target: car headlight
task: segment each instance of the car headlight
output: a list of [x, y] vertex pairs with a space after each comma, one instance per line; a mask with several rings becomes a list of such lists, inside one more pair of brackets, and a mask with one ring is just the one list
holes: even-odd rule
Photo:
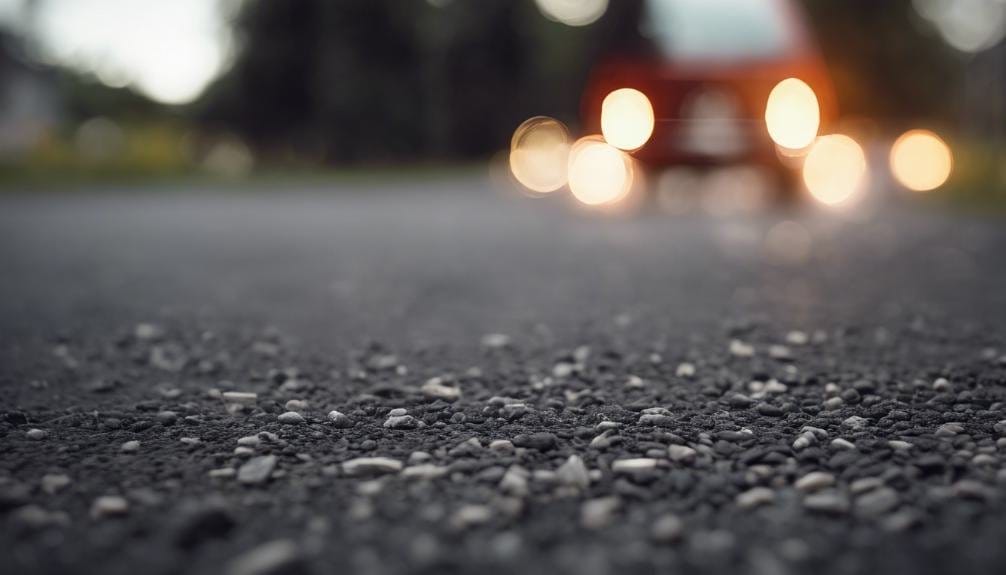
[[622, 88], [609, 93], [602, 102], [601, 123], [602, 133], [606, 142], [617, 148], [628, 151], [635, 150], [643, 146], [649, 139], [653, 132], [655, 121], [653, 107], [646, 95], [637, 90], [629, 88]]
[[765, 110], [765, 118], [769, 135], [776, 144], [783, 148], [794, 150], [804, 149], [813, 143], [817, 135], [820, 123], [820, 110], [817, 98], [812, 88], [804, 82], [796, 78], [788, 78], [778, 83], [770, 93]]

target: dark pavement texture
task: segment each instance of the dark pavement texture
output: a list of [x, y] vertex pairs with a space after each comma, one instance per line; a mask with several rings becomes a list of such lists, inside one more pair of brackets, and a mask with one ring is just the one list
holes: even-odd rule
[[[648, 571], [789, 573], [1001, 573], [1006, 567], [1006, 439], [1006, 229], [1001, 220], [895, 204], [853, 217], [803, 210], [744, 217], [640, 215], [602, 218], [555, 202], [508, 195], [479, 179], [437, 183], [295, 187], [248, 193], [190, 190], [167, 193], [121, 191], [0, 197], [0, 544], [12, 573], [190, 573], [367, 572], [570, 572]], [[257, 392], [257, 399], [239, 409], [222, 392]], [[784, 218], [798, 223], [766, 246], [765, 237]], [[361, 471], [344, 463], [362, 457], [388, 457]], [[810, 238], [806, 259], [791, 250]]]

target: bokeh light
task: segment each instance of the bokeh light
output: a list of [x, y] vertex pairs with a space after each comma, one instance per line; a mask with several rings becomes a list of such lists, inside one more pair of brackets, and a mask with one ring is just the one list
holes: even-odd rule
[[932, 23], [946, 42], [955, 49], [968, 53], [977, 53], [995, 46], [1006, 37], [1006, 0], [913, 0], [914, 7], [921, 16]]
[[515, 179], [529, 190], [540, 193], [547, 193], [557, 190], [566, 184], [569, 155], [569, 133], [565, 126], [557, 120], [539, 115], [526, 121], [516, 129], [511, 141], [509, 163], [511, 171]]
[[810, 194], [817, 200], [827, 205], [836, 205], [847, 201], [858, 193], [865, 186], [867, 178], [867, 165], [864, 151], [856, 141], [846, 135], [837, 134], [819, 137], [807, 154], [803, 167], [803, 180]]
[[618, 148], [631, 151], [642, 147], [649, 139], [653, 132], [655, 120], [652, 104], [645, 94], [632, 88], [622, 88], [612, 92], [605, 97], [602, 104], [601, 120], [602, 134], [608, 143]]
[[916, 129], [902, 134], [893, 144], [890, 156], [890, 167], [895, 178], [905, 187], [914, 191], [928, 191], [938, 188], [948, 180], [953, 166], [953, 157], [950, 148], [941, 138], [931, 131]]
[[536, 0], [539, 10], [549, 19], [570, 26], [586, 26], [596, 21], [603, 16], [608, 7], [609, 0]]
[[569, 156], [569, 186], [572, 193], [577, 200], [586, 205], [593, 206], [615, 203], [627, 195], [633, 184], [634, 166], [629, 156], [617, 148], [607, 143], [598, 135], [583, 137], [572, 146]]
[[777, 84], [770, 93], [766, 106], [765, 118], [769, 134], [775, 143], [784, 148], [798, 150], [805, 148], [814, 142], [820, 123], [820, 109], [816, 95], [809, 85], [796, 78], [789, 78]]

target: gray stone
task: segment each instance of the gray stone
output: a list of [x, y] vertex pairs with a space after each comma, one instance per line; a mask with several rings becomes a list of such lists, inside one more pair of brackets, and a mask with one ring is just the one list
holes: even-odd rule
[[410, 415], [398, 415], [396, 416], [391, 416], [383, 423], [383, 427], [391, 429], [415, 429], [420, 426], [420, 421]]
[[817, 512], [831, 514], [844, 514], [848, 512], [849, 506], [849, 501], [846, 496], [838, 492], [829, 490], [816, 493], [809, 495], [803, 499], [803, 504], [806, 509]]
[[297, 545], [292, 540], [282, 539], [262, 544], [234, 558], [226, 566], [226, 575], [291, 575], [306, 572], [307, 568], [306, 563]]
[[858, 496], [855, 502], [855, 511], [857, 515], [865, 517], [876, 517], [894, 509], [899, 505], [900, 499], [897, 492], [890, 488], [886, 487], [881, 487]]
[[775, 498], [775, 493], [770, 489], [766, 487], [755, 487], [737, 495], [735, 501], [738, 506], [743, 509], [748, 509], [773, 502]]
[[266, 455], [252, 458], [241, 466], [238, 471], [238, 479], [241, 483], [248, 484], [259, 484], [268, 480], [277, 464], [277, 457], [274, 455]]
[[124, 498], [120, 496], [100, 496], [93, 501], [90, 510], [91, 518], [98, 519], [109, 517], [120, 516], [127, 514], [129, 510], [129, 502]]
[[677, 444], [668, 446], [668, 454], [671, 460], [680, 463], [690, 463], [694, 461], [697, 454], [696, 450], [690, 447], [682, 445], [675, 445]]
[[662, 543], [671, 543], [680, 540], [684, 532], [684, 526], [682, 521], [676, 516], [672, 514], [668, 514], [660, 517], [655, 520], [651, 527], [651, 537], [656, 541]]
[[289, 411], [279, 415], [277, 419], [280, 423], [293, 425], [297, 425], [305, 423], [304, 417], [300, 414], [294, 411]]
[[69, 476], [62, 474], [46, 474], [41, 479], [41, 487], [44, 492], [50, 495], [55, 494], [71, 484], [72, 481]]
[[794, 485], [799, 490], [805, 492], [810, 492], [817, 491], [824, 488], [833, 486], [835, 483], [835, 477], [830, 473], [815, 471], [807, 474], [797, 480]]
[[609, 496], [585, 501], [581, 506], [581, 524], [588, 529], [600, 529], [610, 524], [621, 503], [619, 497]]
[[327, 418], [333, 423], [336, 428], [347, 428], [352, 427], [353, 423], [349, 417], [343, 413], [336, 410], [332, 410], [327, 414]]
[[577, 455], [572, 455], [557, 469], [556, 474], [559, 482], [567, 486], [574, 487], [581, 490], [587, 489], [590, 484], [590, 480], [588, 471], [582, 459]]
[[440, 399], [447, 401], [455, 401], [461, 397], [461, 391], [459, 388], [445, 385], [442, 379], [438, 377], [428, 379], [420, 388], [420, 391], [428, 397]]
[[399, 461], [394, 459], [383, 457], [364, 457], [346, 461], [342, 465], [343, 471], [348, 475], [375, 475], [379, 474], [396, 473], [402, 470], [403, 464]]
[[34, 428], [27, 431], [25, 435], [29, 439], [37, 441], [43, 440], [48, 437], [48, 433], [41, 429]]

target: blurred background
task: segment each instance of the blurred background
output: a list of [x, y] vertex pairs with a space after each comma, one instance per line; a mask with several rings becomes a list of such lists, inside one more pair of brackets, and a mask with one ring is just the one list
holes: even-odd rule
[[[239, 180], [261, 174], [313, 174], [478, 167], [509, 146], [514, 129], [528, 117], [548, 114], [582, 136], [580, 109], [590, 71], [604, 55], [634, 44], [644, 32], [630, 15], [640, 0], [99, 0], [0, 0], [0, 186], [14, 190], [37, 184], [191, 177]], [[1006, 196], [1006, 0], [803, 0], [796, 3], [805, 14], [831, 76], [843, 123], [870, 137], [885, 138], [917, 126], [938, 130], [954, 149], [955, 169], [948, 191], [971, 200], [1000, 204]]]

